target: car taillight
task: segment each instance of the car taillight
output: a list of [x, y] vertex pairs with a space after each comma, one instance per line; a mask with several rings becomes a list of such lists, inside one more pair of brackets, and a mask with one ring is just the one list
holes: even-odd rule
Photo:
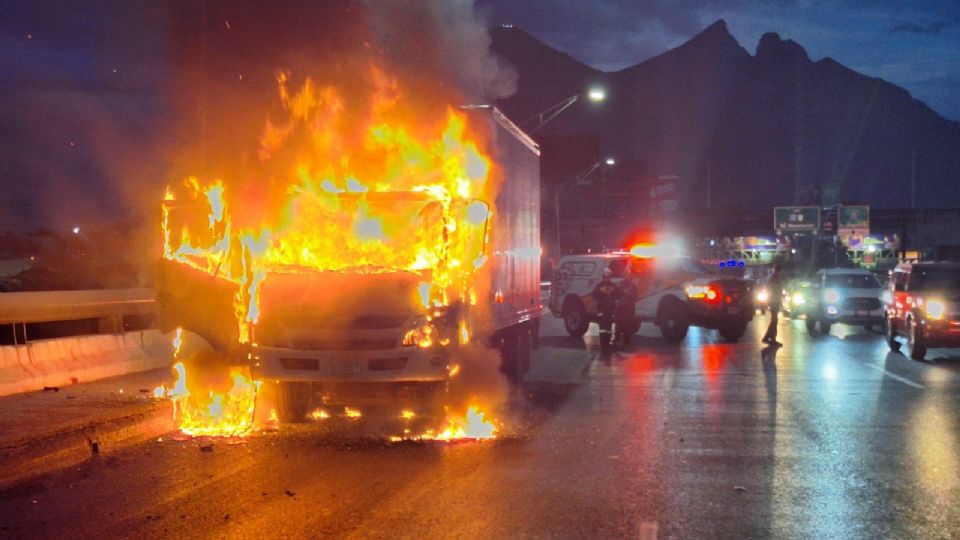
[[685, 290], [688, 298], [702, 300], [708, 303], [716, 303], [720, 302], [722, 297], [721, 290], [716, 285], [688, 285]]

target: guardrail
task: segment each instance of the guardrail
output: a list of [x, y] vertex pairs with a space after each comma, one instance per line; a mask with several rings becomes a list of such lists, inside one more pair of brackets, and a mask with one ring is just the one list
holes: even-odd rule
[[14, 344], [25, 343], [28, 339], [26, 325], [30, 323], [43, 323], [92, 319], [98, 320], [99, 333], [119, 333], [124, 331], [124, 317], [150, 315], [154, 313], [156, 292], [152, 289], [108, 289], [102, 290], [56, 291], [0, 293], [0, 325], [12, 325], [14, 330]]

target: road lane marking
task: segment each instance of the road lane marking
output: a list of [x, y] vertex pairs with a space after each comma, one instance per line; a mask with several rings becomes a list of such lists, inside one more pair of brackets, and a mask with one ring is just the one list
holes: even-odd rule
[[926, 387], [923, 385], [918, 383], [895, 374], [881, 367], [872, 364], [864, 363], [866, 367], [876, 370], [893, 379], [918, 389], [923, 389]]
[[656, 540], [658, 532], [658, 523], [655, 521], [649, 521], [645, 522], [641, 522], [638, 529], [638, 540]]

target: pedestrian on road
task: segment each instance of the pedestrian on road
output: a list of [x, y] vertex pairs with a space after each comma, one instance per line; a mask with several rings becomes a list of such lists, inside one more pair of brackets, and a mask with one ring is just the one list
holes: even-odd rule
[[599, 335], [600, 345], [602, 349], [607, 349], [611, 344], [612, 330], [619, 294], [617, 287], [612, 281], [612, 274], [611, 270], [605, 269], [601, 280], [594, 288], [592, 295], [597, 307], [597, 320], [599, 328]]
[[769, 278], [767, 284], [768, 295], [769, 299], [768, 302], [770, 313], [770, 321], [762, 342], [772, 345], [781, 346], [782, 344], [776, 340], [777, 336], [778, 317], [780, 312], [784, 285], [784, 276], [781, 265], [778, 263], [773, 266], [773, 272]]

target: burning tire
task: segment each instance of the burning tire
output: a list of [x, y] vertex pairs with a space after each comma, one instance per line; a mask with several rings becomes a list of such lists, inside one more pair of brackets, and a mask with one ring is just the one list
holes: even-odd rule
[[313, 402], [313, 389], [310, 383], [300, 382], [281, 382], [276, 384], [276, 408], [280, 421], [286, 423], [305, 423]]

